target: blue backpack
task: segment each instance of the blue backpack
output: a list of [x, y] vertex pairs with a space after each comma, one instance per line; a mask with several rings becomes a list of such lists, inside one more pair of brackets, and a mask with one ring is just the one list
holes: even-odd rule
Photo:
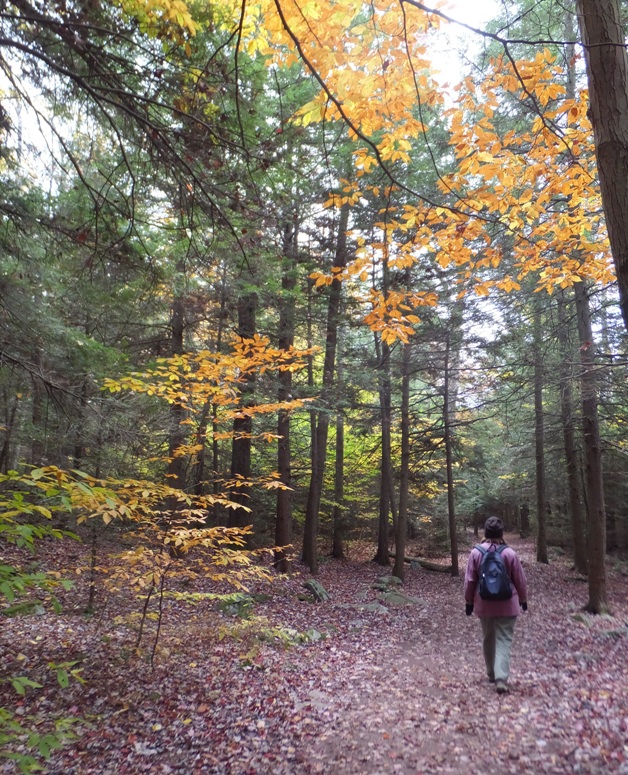
[[494, 546], [489, 549], [481, 545], [474, 547], [481, 552], [482, 556], [479, 571], [479, 595], [482, 600], [491, 601], [507, 600], [512, 598], [512, 589], [509, 575], [502, 556], [505, 545]]

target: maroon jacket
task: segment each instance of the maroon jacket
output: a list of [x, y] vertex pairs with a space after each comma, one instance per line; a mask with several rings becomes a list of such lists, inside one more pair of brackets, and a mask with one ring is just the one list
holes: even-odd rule
[[[476, 615], [480, 617], [502, 617], [515, 616], [519, 614], [520, 603], [527, 602], [527, 582], [524, 570], [516, 553], [511, 547], [506, 547], [501, 554], [510, 577], [513, 594], [511, 599], [503, 601], [485, 601], [480, 598], [478, 590], [479, 571], [482, 558], [481, 552], [475, 546], [470, 554], [467, 565], [464, 587], [465, 600], [467, 604], [473, 603]], [[502, 542], [485, 539], [481, 543], [488, 548]]]

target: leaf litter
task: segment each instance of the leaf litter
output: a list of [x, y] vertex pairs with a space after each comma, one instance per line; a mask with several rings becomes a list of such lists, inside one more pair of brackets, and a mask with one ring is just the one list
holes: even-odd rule
[[[120, 594], [91, 619], [80, 615], [80, 586], [66, 595], [64, 613], [7, 619], [0, 632], [0, 652], [4, 675], [24, 675], [43, 686], [18, 697], [7, 682], [0, 684], [0, 704], [43, 728], [54, 718], [79, 717], [75, 740], [51, 754], [42, 771], [56, 775], [137, 775], [141, 773], [198, 775], [401, 774], [426, 775], [485, 772], [601, 775], [608, 773], [628, 774], [628, 623], [627, 578], [609, 564], [609, 598], [613, 616], [590, 617], [579, 612], [586, 599], [586, 585], [572, 582], [567, 558], [558, 557], [548, 566], [535, 563], [533, 543], [510, 537], [524, 564], [530, 585], [529, 612], [518, 617], [512, 656], [510, 693], [499, 697], [485, 678], [478, 620], [464, 615], [462, 579], [411, 567], [402, 591], [414, 601], [408, 605], [382, 604], [374, 585], [388, 570], [370, 562], [373, 546], [352, 547], [352, 560], [323, 562], [318, 576], [332, 600], [315, 604], [303, 591], [309, 575], [297, 566], [295, 575], [251, 590], [253, 603], [243, 619], [218, 608], [200, 584], [184, 591], [200, 593], [195, 606], [167, 597], [152, 666], [150, 645], [138, 654], [133, 649], [135, 600]], [[71, 661], [80, 667], [83, 681], [62, 689], [46, 665]], [[17, 772], [13, 763], [6, 763], [0, 772]]]

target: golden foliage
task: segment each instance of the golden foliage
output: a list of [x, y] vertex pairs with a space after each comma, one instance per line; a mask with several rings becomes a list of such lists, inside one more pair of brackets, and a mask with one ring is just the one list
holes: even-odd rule
[[[434, 258], [441, 267], [457, 267], [460, 285], [483, 297], [496, 289], [507, 292], [519, 289], [522, 279], [534, 274], [540, 290], [564, 287], [586, 277], [605, 284], [614, 278], [602, 212], [585, 91], [568, 97], [565, 90], [566, 76], [549, 50], [538, 51], [533, 59], [512, 62], [504, 56], [493, 61], [481, 80], [466, 79], [457, 88], [452, 104], [445, 102], [445, 90], [436, 86], [431, 77], [430, 38], [442, 22], [437, 15], [391, 0], [377, 0], [369, 5], [352, 0], [261, 0], [244, 4], [221, 0], [214, 7], [221, 28], [238, 34], [239, 45], [252, 56], [260, 56], [276, 67], [290, 66], [300, 59], [321, 84], [320, 93], [297, 110], [292, 120], [303, 127], [342, 119], [355, 145], [353, 181], [344, 180], [325, 202], [330, 208], [386, 198], [381, 245], [368, 244], [361, 234], [355, 259], [338, 274], [314, 273], [315, 285], [322, 287], [336, 280], [350, 282], [359, 291], [377, 275], [376, 265], [383, 260], [383, 244], [389, 266], [407, 266]], [[410, 166], [430, 130], [423, 118], [436, 106], [445, 117], [455, 168], [439, 175], [440, 202], [431, 202], [406, 190], [404, 204], [397, 206], [394, 198], [403, 186], [404, 169]], [[387, 340], [406, 339], [415, 323], [400, 306], [393, 309], [392, 298], [382, 299], [361, 297], [370, 308], [363, 319]], [[183, 8], [169, 0], [123, 0], [127, 7], [145, 5], [145, 14], [166, 18], [192, 35], [195, 31]], [[533, 117], [518, 129], [500, 129], [514, 122], [497, 120], [513, 105], [524, 105]], [[220, 394], [220, 377], [204, 380], [215, 401], [236, 401], [235, 392]], [[152, 388], [173, 401], [185, 401], [184, 391], [175, 392], [180, 378], [175, 374], [170, 387]], [[383, 164], [391, 175], [388, 187], [370, 183], [370, 175]], [[500, 277], [503, 244], [508, 244], [510, 264]], [[198, 362], [188, 368], [202, 378], [204, 366]], [[127, 381], [126, 387], [151, 392], [147, 387]]]

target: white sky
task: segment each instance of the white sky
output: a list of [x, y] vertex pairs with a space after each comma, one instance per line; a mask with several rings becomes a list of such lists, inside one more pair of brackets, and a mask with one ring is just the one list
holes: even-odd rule
[[[460, 61], [466, 51], [467, 57], [472, 58], [479, 50], [483, 40], [463, 27], [453, 24], [449, 25], [443, 22], [442, 40], [438, 48], [432, 49], [431, 53], [435, 68], [442, 74], [439, 80], [448, 82], [452, 85], [459, 81], [461, 68]], [[450, 17], [478, 29], [483, 29], [485, 25], [490, 19], [499, 14], [500, 8], [498, 0], [449, 0], [447, 6], [440, 9]]]
[[448, 15], [460, 21], [477, 28], [482, 28], [483, 24], [499, 12], [499, 4], [497, 0], [449, 0], [448, 4], [449, 8], [444, 11]]

